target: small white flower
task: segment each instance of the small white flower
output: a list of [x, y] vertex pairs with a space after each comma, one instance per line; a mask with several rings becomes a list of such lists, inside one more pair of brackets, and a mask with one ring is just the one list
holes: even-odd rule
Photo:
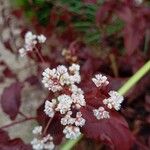
[[71, 92], [77, 95], [83, 95], [84, 93], [82, 89], [77, 87], [77, 86], [73, 84], [72, 86], [71, 84], [70, 91], [73, 91]]
[[24, 48], [20, 48], [19, 51], [20, 56], [23, 57], [27, 54], [27, 52]]
[[109, 83], [106, 76], [103, 76], [102, 74], [99, 74], [95, 75], [95, 78], [92, 78], [92, 80], [97, 87], [105, 86], [109, 84]]
[[46, 41], [46, 37], [45, 36], [41, 34], [42, 35], [37, 36], [38, 42], [40, 43], [44, 43]]
[[54, 109], [56, 104], [56, 100], [54, 99], [52, 99], [52, 102], [51, 102], [47, 100], [46, 99], [45, 105], [45, 109], [44, 110], [45, 114], [52, 118], [53, 117], [55, 113]]
[[109, 93], [110, 97], [106, 99], [103, 100], [103, 102], [106, 106], [107, 105], [108, 108], [110, 109], [114, 108], [115, 110], [119, 110], [121, 107], [121, 103], [122, 103], [124, 99], [123, 96], [121, 96], [118, 92], [114, 91], [110, 91]]
[[77, 64], [73, 64], [69, 67], [69, 71], [74, 74], [79, 73], [80, 69], [80, 66]]
[[42, 141], [40, 139], [34, 138], [31, 142], [32, 148], [35, 150], [43, 150], [44, 149], [44, 145]]
[[82, 113], [81, 112], [77, 112], [76, 116], [75, 125], [77, 126], [81, 126], [81, 127], [85, 125], [85, 120], [82, 116]]
[[74, 105], [78, 107], [76, 107], [77, 109], [80, 108], [81, 106], [85, 106], [86, 104], [85, 99], [83, 94], [79, 94], [73, 93], [71, 96], [72, 99], [74, 104], [76, 104]]
[[42, 141], [44, 142], [42, 143], [45, 143], [49, 141], [52, 141], [53, 139], [53, 138], [49, 133], [47, 136], [43, 137]]
[[94, 109], [93, 111], [94, 115], [98, 120], [103, 119], [111, 118], [110, 117], [109, 112], [104, 109], [104, 107], [99, 107], [98, 109]]
[[67, 73], [68, 70], [67, 69], [64, 65], [61, 65], [57, 66], [57, 74], [60, 75]]
[[78, 85], [81, 81], [81, 77], [79, 73], [77, 73], [71, 76], [70, 77], [71, 84], [78, 83]]
[[69, 72], [65, 73], [60, 76], [60, 80], [59, 80], [61, 85], [63, 86], [66, 85], [70, 85], [71, 83], [71, 79], [69, 74], [67, 73]]
[[46, 68], [42, 74], [43, 76], [42, 82], [46, 88], [47, 88], [53, 92], [59, 91], [63, 89], [62, 88], [60, 84], [59, 83], [58, 77], [59, 79], [59, 77], [57, 73], [56, 69], [52, 69], [52, 70], [48, 68]]
[[80, 128], [75, 126], [66, 126], [63, 131], [63, 133], [64, 133], [66, 138], [69, 139], [76, 139], [81, 135]]
[[36, 126], [32, 131], [33, 134], [41, 134], [42, 132], [42, 126]]
[[37, 139], [39, 138], [34, 138], [31, 142], [32, 148], [35, 150], [53, 150], [55, 146], [53, 142], [53, 139], [51, 135], [49, 133], [48, 135], [42, 138], [41, 140], [41, 138]]
[[37, 43], [36, 38], [37, 36], [33, 34], [31, 33], [33, 32], [28, 31], [25, 35], [25, 46], [24, 46], [27, 51], [31, 51]]
[[56, 147], [55, 146], [53, 142], [48, 142], [50, 143], [44, 144], [44, 150], [52, 150]]
[[24, 39], [25, 39], [24, 45], [23, 48], [19, 49], [19, 52], [21, 57], [25, 56], [28, 51], [32, 51], [35, 47], [37, 43], [37, 42], [42, 43], [44, 43], [46, 39], [47, 38], [43, 35], [39, 35], [39, 36], [34, 34], [30, 31], [28, 31], [25, 35]]
[[68, 111], [65, 117], [61, 118], [61, 124], [64, 125], [71, 125], [75, 123], [75, 118], [73, 118], [71, 117], [72, 113], [71, 111]]
[[58, 99], [58, 103], [59, 102], [57, 106], [56, 111], [60, 111], [61, 114], [65, 114], [68, 110], [69, 112], [72, 102], [72, 101], [71, 97], [65, 94], [61, 94], [63, 95], [58, 96], [57, 101]]

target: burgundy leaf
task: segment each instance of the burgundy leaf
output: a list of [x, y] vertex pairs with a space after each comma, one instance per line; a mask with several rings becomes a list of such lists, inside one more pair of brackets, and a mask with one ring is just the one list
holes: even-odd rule
[[102, 25], [100, 24], [108, 22], [111, 17], [112, 13], [113, 10], [114, 12], [116, 5], [116, 4], [115, 0], [111, 0], [113, 1], [106, 2], [100, 7], [96, 14], [96, 21], [98, 25]]
[[143, 12], [143, 9], [132, 9], [132, 8], [128, 6], [123, 5], [116, 11], [118, 16], [126, 23], [124, 30], [124, 41], [125, 47], [127, 51], [127, 54], [130, 55], [137, 50], [140, 44], [142, 39], [143, 39], [145, 32], [146, 29], [148, 24], [147, 17], [145, 13], [141, 13]]
[[39, 80], [37, 76], [33, 75], [29, 77], [24, 80], [29, 83], [31, 84], [29, 85], [38, 85], [39, 84]]
[[60, 115], [56, 114], [52, 120], [52, 121], [49, 127], [48, 132], [49, 133], [51, 134], [54, 139], [54, 143], [57, 145], [60, 144], [64, 135], [63, 132], [63, 127], [60, 122], [61, 118]]
[[127, 78], [123, 78], [115, 77], [117, 78], [109, 77], [108, 80], [110, 81], [109, 85], [110, 89], [117, 90], [126, 82]]
[[7, 132], [5, 131], [0, 129], [0, 144], [3, 143], [7, 142], [10, 138], [9, 137]]
[[10, 43], [10, 40], [8, 40], [4, 42], [4, 45], [9, 51], [13, 52], [13, 49]]
[[19, 110], [21, 103], [21, 95], [22, 85], [23, 87], [22, 83], [18, 82], [11, 84], [9, 87], [5, 88], [1, 97], [1, 102], [2, 108], [5, 113], [9, 115], [10, 119], [14, 120], [16, 117], [19, 111]]
[[121, 150], [129, 150], [131, 146], [133, 139], [132, 135], [129, 130], [126, 122], [119, 114], [115, 112], [111, 112], [111, 116], [110, 119], [106, 119], [98, 120], [94, 117], [92, 110], [93, 108], [88, 107], [90, 108], [85, 108], [81, 109], [82, 115], [83, 113], [83, 118], [87, 119], [86, 120], [86, 123], [82, 130], [84, 134], [85, 135], [89, 138], [103, 142], [107, 144], [112, 148], [110, 149]]
[[0, 143], [0, 150], [32, 150], [31, 146], [24, 143], [20, 138], [15, 138], [17, 139], [10, 140], [6, 143]]
[[11, 68], [6, 67], [3, 72], [4, 76], [8, 78], [15, 78], [17, 76], [9, 69]]

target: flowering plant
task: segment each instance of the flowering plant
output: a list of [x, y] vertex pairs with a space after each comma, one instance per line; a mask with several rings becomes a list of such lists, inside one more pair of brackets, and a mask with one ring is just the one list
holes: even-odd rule
[[[8, 26], [10, 30], [11, 36], [6, 41], [2, 36], [3, 45], [21, 61], [28, 60], [28, 64], [24, 69], [36, 66], [34, 74], [30, 74], [33, 70], [31, 69], [28, 76], [23, 79], [19, 77], [18, 72], [13, 71], [3, 60], [0, 65], [4, 67], [2, 74], [3, 77], [12, 78], [14, 82], [5, 88], [1, 96], [1, 105], [3, 110], [9, 117], [12, 121], [12, 123], [0, 127], [0, 150], [18, 149], [29, 150], [33, 149], [38, 150], [44, 150], [61, 149], [70, 150], [59, 145], [66, 139], [71, 139], [71, 141], [75, 141], [83, 137], [87, 140], [92, 139], [95, 145], [100, 142], [103, 149], [127, 150], [139, 148], [146, 149], [146, 146], [142, 145], [129, 129], [128, 124], [123, 116], [127, 115], [126, 111], [130, 113], [126, 106], [127, 101], [124, 101], [123, 95], [125, 92], [121, 93], [116, 91], [126, 79], [128, 77], [138, 70], [139, 67], [142, 66], [147, 59], [147, 56], [142, 56], [138, 49], [141, 40], [144, 34], [138, 34], [135, 45], [131, 45], [134, 39], [132, 36], [134, 30], [132, 26], [135, 22], [137, 18], [142, 18], [143, 27], [140, 22], [136, 25], [137, 29], [140, 33], [147, 30], [148, 26], [149, 11], [143, 6], [140, 7], [141, 2], [135, 3], [122, 1], [117, 4], [113, 1], [101, 3], [101, 7], [97, 10], [96, 22], [101, 26], [113, 19], [111, 16], [112, 12], [117, 14], [122, 20], [126, 22], [126, 26], [122, 30], [126, 33], [124, 37], [127, 50], [125, 53], [129, 55], [128, 62], [125, 57], [113, 49], [119, 47], [114, 44], [112, 49], [104, 59], [96, 55], [83, 41], [77, 40], [78, 32], [72, 32], [75, 30], [69, 28], [66, 33], [58, 34], [58, 30], [53, 31], [54, 37], [48, 31], [49, 26], [44, 29], [40, 25], [36, 26], [36, 21], [32, 20], [36, 31], [32, 32], [21, 23], [19, 21], [19, 32], [12, 33], [13, 23], [9, 23], [6, 19], [7, 14], [4, 10], [2, 14], [3, 19], [2, 26], [4, 27]], [[25, 88], [36, 86], [44, 96], [39, 98], [38, 106], [34, 115], [27, 115], [21, 111], [22, 102], [21, 98]], [[32, 129], [32, 134], [33, 138], [29, 144], [25, 144], [20, 138], [13, 138], [9, 137], [5, 129], [26, 121], [36, 121], [37, 123]], [[137, 76], [128, 83], [129, 87], [125, 88], [126, 92], [137, 81], [150, 70], [149, 62]], [[110, 37], [104, 34], [102, 41], [105, 50], [111, 46]], [[18, 16], [18, 11], [12, 11], [11, 15], [15, 16], [18, 21], [22, 16]], [[136, 60], [141, 60], [136, 64], [132, 57], [137, 51]], [[65, 20], [68, 14], [74, 19], [74, 15], [67, 11], [65, 14]], [[95, 1], [84, 1], [90, 4], [90, 9]], [[132, 19], [128, 21], [128, 17], [123, 13], [126, 12]], [[23, 119], [15, 121], [19, 114]], [[137, 93], [136, 89], [130, 98]], [[148, 84], [148, 78], [143, 82]], [[103, 14], [102, 12], [107, 13], [108, 11], [108, 16]], [[46, 8], [44, 2], [42, 7]], [[115, 31], [113, 37], [117, 36]], [[46, 4], [51, 5], [46, 0]], [[139, 13], [134, 14], [134, 10]], [[52, 18], [56, 15], [52, 14]], [[142, 16], [140, 12], [144, 14]], [[71, 22], [69, 18], [69, 24]], [[38, 34], [33, 34], [37, 32]]]

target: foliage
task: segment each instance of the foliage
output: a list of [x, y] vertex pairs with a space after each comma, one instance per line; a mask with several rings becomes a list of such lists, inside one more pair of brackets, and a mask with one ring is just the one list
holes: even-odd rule
[[[35, 120], [46, 129], [49, 119], [44, 112], [44, 100], [51, 99], [56, 95], [48, 91], [43, 100], [43, 104], [37, 108], [37, 112], [36, 116], [27, 116], [19, 111], [22, 104], [21, 93], [27, 82], [31, 87], [35, 86], [44, 91], [41, 82], [41, 74], [46, 67], [55, 67], [60, 64], [64, 64], [68, 66], [73, 63], [77, 63], [81, 65], [81, 72], [82, 82], [79, 86], [84, 89], [87, 106], [81, 109], [84, 118], [86, 118], [87, 122], [81, 131], [85, 136], [77, 146], [78, 148], [87, 149], [86, 143], [89, 139], [93, 139], [91, 146], [98, 149], [100, 144], [102, 149], [109, 149], [108, 148], [119, 150], [121, 149], [126, 150], [132, 149], [147, 150], [149, 146], [147, 133], [145, 131], [149, 122], [149, 91], [150, 80], [148, 75], [136, 85], [134, 89], [129, 91], [125, 99], [126, 99], [120, 112], [111, 111], [112, 115], [109, 120], [98, 120], [92, 115], [91, 111], [96, 108], [101, 104], [103, 99], [108, 97], [108, 90], [118, 90], [128, 78], [132, 76], [148, 60], [150, 55], [149, 48], [149, 41], [148, 34], [150, 22], [150, 12], [147, 1], [138, 6], [134, 1], [119, 1], [113, 0], [109, 1], [95, 0], [86, 0], [82, 1], [72, 0], [58, 0], [54, 1], [38, 0], [15, 0], [15, 6], [9, 15], [18, 21], [20, 33], [20, 40], [23, 40], [26, 31], [33, 29], [36, 34], [43, 34], [48, 38], [44, 46], [38, 43], [37, 46], [38, 51], [35, 49], [27, 54], [30, 68], [30, 60], [36, 63], [36, 75], [31, 75], [21, 82], [17, 73], [12, 70], [4, 61], [0, 61], [0, 66], [4, 68], [1, 75], [1, 82], [4, 82], [7, 77], [15, 80], [10, 86], [5, 88], [1, 96], [1, 106], [3, 110], [13, 122], [0, 128], [0, 149], [4, 150], [11, 149], [16, 149], [31, 150], [30, 145], [26, 145], [21, 139], [11, 139], [3, 129], [30, 120]], [[47, 135], [49, 132], [54, 138], [54, 143], [57, 145], [61, 143], [64, 135], [62, 131], [63, 127], [60, 123], [60, 115], [57, 113], [50, 123], [46, 131]], [[110, 82], [108, 87], [100, 90], [93, 86], [90, 81], [92, 77], [97, 71], [107, 75]], [[14, 45], [16, 38], [14, 33], [6, 40], [1, 37], [2, 45], [18, 58], [18, 50], [21, 46]], [[136, 78], [129, 80], [128, 85], [133, 85], [144, 75], [150, 70], [147, 66], [148, 70], [144, 69], [143, 73], [140, 72]], [[11, 30], [7, 15], [3, 17], [4, 23], [3, 28], [7, 27]], [[19, 20], [23, 20], [27, 18], [28, 25], [24, 24], [20, 24]], [[16, 122], [16, 117], [20, 114], [23, 118]], [[66, 53], [63, 57], [62, 54], [66, 47]], [[129, 86], [121, 91], [127, 91]]]

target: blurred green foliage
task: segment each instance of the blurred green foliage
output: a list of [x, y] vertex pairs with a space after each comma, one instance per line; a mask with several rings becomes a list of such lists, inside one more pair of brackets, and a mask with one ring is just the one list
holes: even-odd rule
[[[101, 33], [102, 33], [104, 29], [102, 29], [96, 25], [96, 13], [100, 6], [103, 4], [104, 0], [100, 0], [95, 4], [84, 3], [83, 1], [79, 0], [15, 0], [11, 3], [13, 3], [18, 7], [23, 7], [24, 11], [24, 13], [30, 20], [32, 17], [36, 17], [38, 21], [41, 25], [45, 26], [49, 23], [50, 19], [51, 10], [55, 7], [60, 8], [67, 8], [67, 9], [70, 13], [74, 14], [71, 21], [77, 31], [83, 34], [83, 40], [87, 43], [94, 44], [99, 42], [100, 41]], [[115, 19], [112, 24], [108, 25], [105, 27], [106, 31], [105, 31], [107, 35], [112, 35], [118, 32], [122, 29], [124, 25], [122, 21], [118, 19]], [[57, 23], [58, 28], [62, 27], [62, 31], [67, 25], [63, 23], [59, 20]], [[59, 9], [58, 12], [59, 14]]]

